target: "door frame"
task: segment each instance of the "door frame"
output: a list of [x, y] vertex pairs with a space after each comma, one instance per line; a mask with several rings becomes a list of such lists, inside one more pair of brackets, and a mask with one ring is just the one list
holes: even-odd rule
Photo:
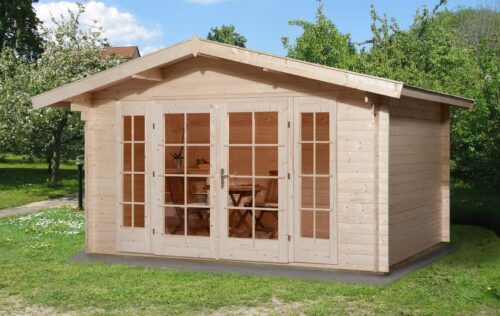
[[[209, 99], [183, 100], [158, 100], [152, 101], [151, 120], [153, 127], [151, 146], [152, 150], [151, 156], [153, 169], [151, 194], [152, 198], [151, 213], [151, 249], [153, 254], [181, 257], [211, 258], [218, 259], [218, 231], [219, 203], [218, 198], [219, 192], [216, 179], [219, 177], [216, 173], [219, 163], [217, 151], [219, 107], [216, 103]], [[210, 113], [210, 170], [208, 176], [204, 175], [199, 176], [210, 178], [210, 236], [202, 236], [174, 235], [166, 234], [164, 230], [164, 184], [165, 178], [163, 174], [165, 157], [164, 142], [164, 114]]]
[[[263, 112], [267, 111], [278, 112], [278, 172], [279, 176], [278, 195], [279, 202], [278, 231], [278, 240], [248, 238], [229, 238], [228, 233], [228, 193], [229, 181], [219, 192], [219, 203], [220, 219], [219, 223], [220, 243], [220, 259], [230, 260], [289, 263], [289, 237], [290, 207], [288, 202], [289, 172], [289, 129], [288, 124], [290, 107], [288, 98], [275, 97], [273, 98], [258, 98], [230, 99], [222, 101], [220, 105], [220, 136], [219, 143], [220, 165], [218, 170], [226, 169], [228, 164], [229, 147], [228, 140], [229, 125], [228, 112]], [[218, 179], [222, 182], [220, 172]]]

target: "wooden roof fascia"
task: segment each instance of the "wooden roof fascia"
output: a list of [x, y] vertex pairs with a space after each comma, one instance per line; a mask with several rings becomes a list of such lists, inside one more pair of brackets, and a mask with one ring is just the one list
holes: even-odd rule
[[356, 73], [315, 64], [272, 55], [242, 48], [238, 48], [228, 45], [205, 40], [201, 40], [202, 44], [199, 54], [216, 57], [263, 68], [269, 70], [298, 76], [351, 88], [361, 90], [395, 98], [399, 98], [403, 87], [403, 83], [391, 80], [364, 75]]
[[113, 85], [132, 78], [133, 76], [151, 69], [167, 65], [176, 61], [181, 60], [193, 55], [190, 43], [191, 39], [174, 45], [146, 56], [132, 60], [109, 69], [71, 83], [62, 86], [33, 97], [32, 101], [34, 108], [40, 108], [54, 104], [63, 101], [68, 101], [73, 97]]
[[404, 85], [401, 95], [407, 97], [419, 99], [451, 105], [471, 109], [476, 105], [474, 100], [447, 94], [425, 89]]
[[473, 100], [408, 86], [400, 82], [371, 76], [282, 57], [216, 42], [202, 40], [195, 36], [188, 40], [173, 45], [143, 57], [132, 60], [107, 70], [74, 82], [62, 86], [36, 96], [32, 98], [33, 106], [37, 108], [68, 102], [73, 98], [86, 93], [91, 93], [133, 78], [138, 79], [160, 81], [163, 77], [160, 68], [192, 56], [196, 57], [200, 55], [242, 63], [261, 68], [265, 71], [279, 72], [320, 81], [379, 95], [398, 99], [404, 96], [470, 108], [474, 106]]

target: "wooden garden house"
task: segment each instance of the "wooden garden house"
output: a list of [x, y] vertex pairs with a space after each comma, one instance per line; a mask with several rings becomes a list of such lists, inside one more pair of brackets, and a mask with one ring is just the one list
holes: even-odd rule
[[97, 74], [36, 96], [32, 100], [35, 107], [66, 107], [79, 112], [85, 124], [85, 157], [86, 253], [121, 254], [260, 262], [289, 265], [380, 272], [389, 272], [392, 266], [450, 239], [449, 212], [450, 106], [473, 108], [472, 100], [407, 86], [403, 83], [285, 58], [195, 38], [188, 40]]

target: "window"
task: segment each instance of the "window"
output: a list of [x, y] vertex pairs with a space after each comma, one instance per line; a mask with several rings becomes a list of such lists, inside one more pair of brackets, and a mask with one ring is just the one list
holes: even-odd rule
[[123, 227], [145, 227], [145, 116], [123, 116], [123, 168], [122, 172], [123, 178]]
[[181, 113], [179, 114], [164, 114], [164, 121], [165, 131], [163, 144], [165, 153], [164, 164], [164, 230], [166, 234], [188, 236], [210, 236], [210, 205], [209, 201], [210, 193], [210, 113]]
[[332, 176], [330, 173], [330, 146], [331, 146], [329, 126], [329, 113], [325, 112], [318, 112], [314, 113], [302, 113], [301, 118], [300, 149], [301, 147], [300, 184], [301, 188], [300, 205], [301, 236], [306, 238], [323, 239], [330, 239], [330, 215], [331, 211], [330, 204], [330, 180]]

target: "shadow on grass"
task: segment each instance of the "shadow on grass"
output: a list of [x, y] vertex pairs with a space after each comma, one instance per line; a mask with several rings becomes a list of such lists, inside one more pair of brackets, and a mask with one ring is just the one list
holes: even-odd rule
[[495, 192], [488, 188], [475, 188], [463, 184], [457, 183], [452, 185], [451, 192], [451, 222], [454, 224], [481, 226], [493, 230], [500, 237], [500, 192]]
[[[39, 168], [0, 168], [0, 188], [3, 187], [9, 188], [15, 186], [25, 186], [35, 184], [47, 184], [48, 178], [49, 180], [49, 175], [47, 171]], [[65, 169], [61, 170], [62, 179], [77, 179], [77, 175], [75, 170]], [[63, 185], [59, 184], [51, 184], [52, 188], [57, 188]], [[49, 184], [46, 188], [50, 189]]]
[[70, 166], [65, 166], [61, 171], [61, 175], [62, 179], [61, 183], [56, 184], [48, 182], [49, 176], [46, 166], [42, 164], [28, 163], [20, 164], [10, 162], [0, 164], [0, 209], [21, 205], [43, 200], [59, 198], [77, 192], [77, 173], [75, 169]]

